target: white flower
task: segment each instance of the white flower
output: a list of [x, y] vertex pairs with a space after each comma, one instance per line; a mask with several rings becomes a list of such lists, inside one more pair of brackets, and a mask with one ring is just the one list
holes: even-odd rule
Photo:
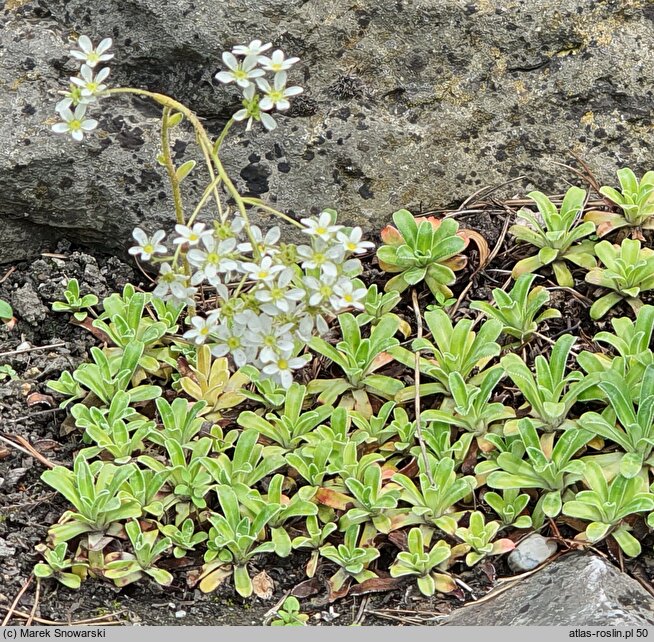
[[342, 278], [334, 285], [334, 294], [330, 298], [330, 302], [336, 311], [340, 311], [344, 309], [353, 308], [359, 310], [363, 310], [364, 306], [362, 302], [365, 298], [367, 293], [367, 289], [363, 287], [355, 289], [352, 281], [346, 278]]
[[189, 305], [193, 305], [193, 298], [198, 288], [188, 287], [188, 276], [175, 272], [172, 268], [169, 263], [163, 263], [160, 268], [157, 285], [153, 291], [154, 296], [165, 300], [171, 297], [181, 303]]
[[355, 227], [350, 231], [349, 235], [342, 231], [337, 232], [336, 237], [337, 241], [342, 244], [345, 251], [349, 253], [360, 254], [364, 253], [370, 249], [374, 249], [374, 243], [367, 241], [362, 241], [362, 229], [359, 227]]
[[322, 212], [318, 218], [305, 218], [301, 219], [301, 223], [305, 225], [306, 229], [302, 230], [309, 235], [318, 237], [325, 241], [331, 240], [335, 234], [344, 227], [340, 225], [332, 225], [332, 218], [329, 212]]
[[225, 64], [229, 69], [229, 71], [222, 71], [216, 74], [215, 78], [220, 82], [227, 84], [234, 82], [240, 87], [244, 89], [251, 85], [251, 81], [266, 74], [262, 68], [257, 68], [257, 57], [254, 55], [249, 55], [240, 63], [232, 53], [224, 52], [222, 57]]
[[262, 40], [256, 39], [249, 43], [249, 45], [236, 45], [232, 50], [233, 55], [248, 56], [258, 56], [268, 50], [272, 47], [272, 43], [267, 43], [263, 44]]
[[185, 339], [192, 340], [195, 344], [199, 345], [203, 344], [218, 327], [218, 311], [214, 311], [205, 318], [198, 316], [191, 317], [191, 322], [192, 328], [184, 333], [183, 336]]
[[188, 226], [179, 224], [175, 225], [175, 230], [180, 236], [173, 240], [173, 244], [179, 245], [180, 244], [187, 244], [190, 246], [196, 246], [202, 238], [212, 236], [212, 230], [205, 230], [206, 225], [203, 223], [196, 223], [190, 229]]
[[306, 366], [310, 358], [309, 356], [299, 357], [291, 357], [289, 353], [270, 355], [270, 359], [265, 360], [266, 364], [263, 368], [262, 372], [281, 384], [284, 388], [288, 389], [293, 382], [293, 371], [298, 370]]
[[320, 269], [324, 276], [329, 277], [334, 277], [339, 273], [338, 264], [342, 261], [343, 255], [343, 249], [339, 246], [328, 246], [323, 243], [313, 247], [303, 245], [297, 246], [297, 255], [303, 260], [301, 264], [304, 269]]
[[89, 65], [85, 64], [81, 66], [80, 77], [70, 77], [71, 83], [80, 87], [82, 96], [94, 96], [106, 89], [106, 85], [102, 84], [104, 80], [108, 77], [110, 71], [108, 67], [101, 69], [98, 73], [94, 75], [93, 70]]
[[132, 234], [133, 238], [137, 241], [138, 245], [130, 248], [128, 252], [133, 255], [140, 255], [141, 260], [149, 261], [154, 254], [166, 254], [167, 248], [160, 242], [165, 238], [165, 233], [162, 229], [157, 231], [149, 238], [142, 229], [137, 227]]
[[309, 276], [305, 276], [303, 280], [309, 295], [308, 305], [313, 307], [317, 306], [330, 299], [334, 294], [334, 286], [336, 282], [336, 275], [329, 276], [323, 275], [321, 279]]
[[236, 239], [232, 238], [218, 241], [212, 236], [204, 236], [201, 240], [204, 250], [196, 248], [190, 250], [187, 255], [188, 262], [195, 267], [200, 268], [198, 274], [202, 273], [204, 278], [210, 280], [216, 277], [218, 273], [225, 273], [236, 269], [238, 265], [232, 256], [236, 246]]
[[304, 293], [301, 289], [291, 287], [292, 271], [283, 270], [279, 276], [276, 282], [266, 283], [254, 292], [255, 299], [261, 303], [260, 309], [267, 314], [274, 316], [289, 312], [293, 303], [300, 300], [304, 297]]
[[273, 259], [269, 256], [264, 256], [259, 263], [243, 263], [241, 267], [247, 275], [248, 279], [261, 282], [269, 282], [273, 280], [277, 274], [286, 269], [285, 265], [273, 264]]
[[75, 141], [82, 141], [85, 133], [92, 131], [98, 126], [98, 121], [94, 119], [85, 119], [86, 105], [80, 103], [76, 108], [74, 114], [70, 109], [68, 105], [59, 110], [59, 114], [64, 122], [57, 123], [52, 126], [52, 130], [56, 133], [69, 133]]
[[315, 326], [315, 328], [319, 336], [323, 336], [329, 332], [329, 325], [321, 313], [314, 311], [312, 314], [306, 313], [300, 320], [297, 332], [298, 337], [304, 342], [308, 343], [313, 335]]
[[264, 78], [257, 79], [257, 83], [259, 87], [265, 94], [259, 103], [259, 106], [262, 111], [268, 111], [275, 108], [279, 111], [283, 111], [290, 108], [290, 103], [287, 98], [303, 93], [303, 88], [298, 86], [286, 87], [286, 82], [287, 78], [286, 73], [282, 71], [275, 74], [273, 86]]
[[272, 53], [271, 57], [263, 56], [259, 56], [258, 60], [259, 62], [265, 70], [274, 72], [287, 71], [296, 63], [301, 59], [296, 57], [286, 58], [284, 52], [278, 49]]
[[267, 356], [286, 351], [291, 351], [295, 345], [291, 333], [293, 326], [291, 323], [285, 323], [281, 325], [275, 325], [275, 320], [271, 317], [265, 314], [255, 315], [248, 321], [245, 337], [246, 342], [253, 347], [261, 349], [260, 358], [267, 361]]
[[[251, 232], [258, 250], [261, 255], [268, 255], [272, 256], [280, 252], [276, 246], [281, 236], [281, 232], [279, 226], [274, 226], [269, 229], [264, 236], [260, 228], [255, 225], [251, 225]], [[250, 253], [253, 251], [251, 242], [249, 241], [239, 244], [236, 248], [242, 253]]]
[[255, 100], [256, 87], [252, 84], [248, 84], [248, 86], [243, 89], [243, 94], [244, 98], [243, 103], [243, 108], [237, 111], [232, 117], [234, 121], [240, 122], [248, 119], [246, 131], [250, 131], [253, 121], [258, 119], [259, 111], [258, 104], [258, 100]]
[[226, 323], [221, 323], [211, 335], [217, 340], [217, 344], [211, 348], [211, 353], [217, 357], [221, 357], [231, 354], [235, 364], [239, 368], [245, 365], [249, 361], [253, 361], [256, 351], [244, 341], [243, 334], [240, 328], [231, 327]]
[[115, 54], [107, 53], [112, 45], [112, 38], [104, 38], [95, 49], [91, 41], [85, 34], [79, 37], [77, 44], [80, 50], [71, 50], [70, 55], [85, 62], [90, 68], [94, 68], [99, 62], [103, 62], [113, 58]]
[[274, 130], [277, 126], [277, 124], [271, 115], [261, 110], [259, 104], [259, 98], [256, 94], [256, 87], [251, 84], [243, 90], [244, 99], [243, 102], [243, 108], [237, 111], [232, 117], [237, 122], [243, 121], [247, 119], [246, 131], [250, 131], [254, 121], [261, 122], [268, 131]]

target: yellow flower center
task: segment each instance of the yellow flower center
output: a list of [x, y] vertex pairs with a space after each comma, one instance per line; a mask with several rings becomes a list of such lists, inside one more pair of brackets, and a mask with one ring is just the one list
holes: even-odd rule
[[147, 243], [147, 244], [143, 246], [143, 251], [149, 254], [150, 254], [154, 253], [155, 249], [153, 245], [151, 243]]
[[288, 369], [288, 361], [284, 359], [280, 359], [277, 364], [279, 369], [281, 370], [285, 370]]

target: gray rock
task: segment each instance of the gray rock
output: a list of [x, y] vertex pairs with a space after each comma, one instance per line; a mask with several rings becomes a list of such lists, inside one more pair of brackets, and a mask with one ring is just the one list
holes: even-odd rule
[[532, 570], [544, 562], [557, 552], [558, 548], [555, 540], [550, 538], [546, 538], [537, 533], [531, 533], [517, 545], [517, 546], [508, 556], [508, 565], [516, 573]]
[[599, 557], [589, 554], [573, 553], [560, 558], [495, 597], [478, 605], [473, 603], [457, 611], [440, 623], [444, 625], [475, 626], [479, 625], [590, 626], [648, 626], [654, 624], [654, 599], [633, 579]]
[[[577, 178], [552, 162], [570, 162], [569, 149], [583, 156], [602, 182], [615, 182], [614, 170], [627, 164], [642, 172], [654, 167], [651, 127], [654, 69], [654, 9], [646, 0], [494, 0], [378, 0], [371, 4], [344, 0], [104, 0], [99, 4], [80, 0], [12, 0], [0, 20], [0, 119], [3, 144], [0, 150], [0, 262], [29, 255], [63, 237], [113, 250], [124, 248], [135, 224], [150, 229], [171, 224], [171, 200], [163, 171], [153, 160], [158, 150], [157, 109], [137, 98], [108, 100], [100, 117], [100, 131], [81, 146], [50, 134], [56, 92], [74, 69], [67, 58], [68, 41], [74, 32], [115, 38], [112, 83], [165, 91], [185, 101], [202, 116], [213, 136], [238, 106], [237, 93], [214, 82], [222, 50], [255, 37], [266, 37], [303, 61], [296, 77], [307, 89], [274, 133], [255, 132], [229, 139], [223, 159], [240, 187], [298, 215], [332, 206], [340, 210], [346, 220], [376, 231], [400, 207], [429, 209], [458, 203], [481, 187], [528, 175], [528, 180], [505, 187], [498, 195], [538, 189], [555, 193]], [[175, 148], [178, 162], [190, 151], [188, 133], [180, 129], [182, 138]], [[187, 204], [196, 198], [201, 185], [191, 177]]]
[[27, 283], [12, 294], [12, 303], [14, 308], [15, 314], [27, 322], [33, 325], [45, 319], [48, 313], [48, 309], [42, 304], [41, 300], [31, 284]]

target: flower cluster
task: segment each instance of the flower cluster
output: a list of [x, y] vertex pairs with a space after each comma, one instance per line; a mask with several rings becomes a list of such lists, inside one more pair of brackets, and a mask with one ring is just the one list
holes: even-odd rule
[[346, 228], [335, 223], [336, 213], [327, 210], [317, 217], [301, 219], [309, 241], [306, 245], [279, 245], [280, 229], [274, 226], [265, 234], [256, 226], [250, 226], [250, 234], [246, 235], [244, 221], [236, 216], [230, 224], [217, 225], [213, 231], [200, 222], [190, 226], [176, 225], [172, 245], [178, 249], [172, 257], [163, 243], [164, 231], [157, 231], [151, 237], [138, 228], [133, 232], [137, 243], [129, 252], [145, 260], [162, 261], [155, 296], [191, 305], [200, 287], [205, 295], [210, 291], [215, 292], [216, 307], [205, 316], [192, 316], [184, 338], [197, 344], [208, 343], [215, 357], [230, 355], [237, 368], [250, 363], [286, 388], [292, 383], [293, 371], [306, 365], [308, 358], [297, 356], [315, 330], [322, 335], [328, 331], [328, 319], [348, 309], [362, 309], [367, 290], [357, 278], [363, 269], [357, 256], [373, 248], [373, 244], [362, 240], [361, 228]]
[[92, 131], [98, 126], [98, 120], [86, 117], [86, 113], [89, 106], [97, 102], [99, 96], [107, 87], [104, 83], [110, 72], [109, 67], [104, 67], [96, 72], [97, 65], [113, 58], [114, 54], [108, 52], [113, 44], [111, 38], [104, 38], [96, 48], [87, 36], [81, 35], [77, 42], [78, 49], [70, 50], [70, 56], [81, 63], [78, 75], [70, 78], [70, 85], [68, 90], [61, 92], [65, 98], [58, 102], [55, 108], [62, 120], [51, 127], [54, 132], [69, 134], [74, 140], [79, 141], [83, 140], [84, 134]]
[[[281, 49], [274, 50], [270, 56], [262, 55], [273, 47], [271, 43], [264, 43], [260, 40], [254, 40], [248, 45], [235, 46], [232, 51], [223, 53], [222, 58], [227, 69], [216, 74], [215, 78], [220, 82], [226, 84], [234, 83], [241, 89], [243, 96], [243, 107], [232, 116], [235, 121], [247, 121], [247, 130], [251, 129], [254, 121], [260, 122], [268, 130], [274, 130], [277, 125], [270, 111], [287, 111], [290, 107], [289, 98], [302, 93], [303, 89], [298, 86], [287, 86], [288, 72], [300, 58], [294, 57], [287, 58]], [[267, 73], [273, 74], [269, 80], [265, 77]]]

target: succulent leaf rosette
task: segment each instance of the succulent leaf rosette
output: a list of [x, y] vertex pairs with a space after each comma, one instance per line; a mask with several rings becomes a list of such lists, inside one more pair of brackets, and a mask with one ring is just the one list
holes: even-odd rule
[[624, 239], [621, 245], [614, 245], [607, 241], [601, 241], [596, 246], [596, 253], [601, 262], [602, 266], [589, 271], [585, 281], [614, 291], [601, 297], [594, 302], [590, 310], [590, 317], [595, 320], [602, 318], [607, 312], [621, 300], [625, 299], [635, 312], [643, 305], [640, 296], [643, 292], [654, 289], [654, 250], [647, 248], [641, 248], [641, 244], [638, 240]]
[[415, 218], [408, 210], [399, 210], [392, 215], [396, 227], [389, 225], [383, 229], [381, 235], [384, 245], [376, 251], [380, 267], [386, 272], [399, 273], [387, 282], [385, 290], [402, 292], [412, 285], [416, 285], [424, 280], [435, 297], [452, 297], [452, 292], [448, 286], [453, 285], [456, 280], [455, 272], [463, 269], [467, 263], [467, 258], [460, 253], [465, 250], [475, 233], [469, 230], [460, 230], [457, 222], [453, 219], [438, 219], [434, 217], [425, 217]]
[[601, 187], [599, 191], [605, 197], [617, 205], [622, 211], [618, 212], [591, 211], [586, 214], [585, 220], [597, 224], [597, 234], [601, 238], [617, 229], [625, 227], [648, 229], [654, 229], [654, 172], [648, 172], [639, 180], [631, 169], [623, 168], [617, 172], [620, 185], [620, 190], [607, 186]]

